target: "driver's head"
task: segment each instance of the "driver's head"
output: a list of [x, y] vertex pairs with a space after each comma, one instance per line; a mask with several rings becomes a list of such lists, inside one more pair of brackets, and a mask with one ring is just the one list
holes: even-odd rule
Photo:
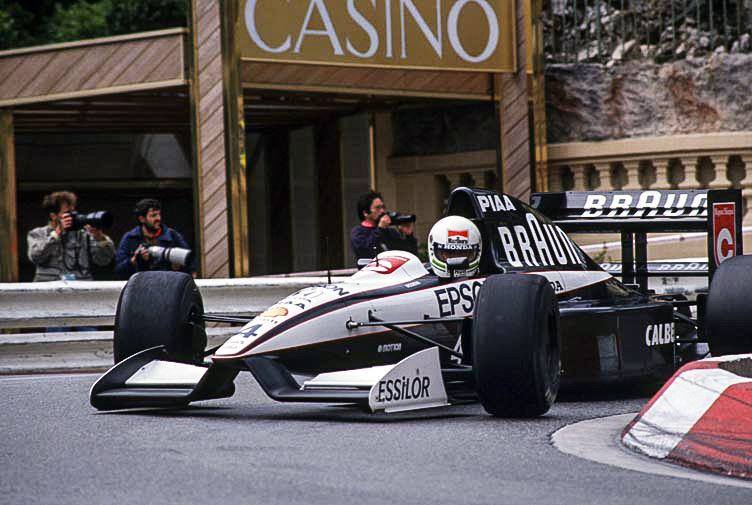
[[446, 278], [450, 277], [450, 271], [446, 261], [451, 258], [466, 258], [466, 266], [454, 270], [455, 277], [470, 277], [478, 271], [482, 249], [481, 235], [476, 225], [466, 218], [459, 216], [447, 216], [436, 223], [429, 232], [428, 243], [428, 251], [430, 263], [435, 273], [440, 277]]

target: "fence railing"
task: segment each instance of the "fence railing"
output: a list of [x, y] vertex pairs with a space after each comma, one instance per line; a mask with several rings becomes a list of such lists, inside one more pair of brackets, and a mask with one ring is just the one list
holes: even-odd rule
[[651, 59], [661, 62], [706, 54], [719, 50], [733, 52], [752, 52], [750, 36], [752, 6], [750, 0], [550, 0], [544, 7], [543, 17], [545, 50], [547, 62], [554, 63], [595, 62], [614, 64], [627, 59]]
[[[92, 326], [105, 327], [113, 325], [118, 298], [124, 282], [72, 282], [58, 281], [45, 283], [18, 283], [0, 284], [0, 374], [103, 370], [112, 365], [112, 331], [72, 331], [74, 326]], [[261, 278], [196, 280], [203, 298], [205, 311], [210, 314], [256, 315], [291, 293], [309, 286], [326, 283], [328, 277], [294, 277], [290, 278]], [[226, 326], [207, 328], [210, 345], [218, 345], [236, 329]], [[48, 332], [48, 327], [63, 331]]]

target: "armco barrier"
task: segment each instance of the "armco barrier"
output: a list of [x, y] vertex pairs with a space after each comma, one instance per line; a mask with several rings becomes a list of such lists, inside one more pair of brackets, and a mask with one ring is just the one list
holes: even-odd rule
[[[57, 281], [46, 283], [14, 283], [0, 284], [0, 329], [5, 330], [0, 336], [0, 374], [103, 369], [112, 363], [112, 331], [47, 333], [21, 333], [16, 330], [34, 328], [84, 326], [113, 326], [117, 301], [124, 282], [77, 282]], [[327, 282], [327, 277], [306, 277], [280, 278], [258, 277], [260, 278], [196, 280], [204, 301], [205, 311], [210, 314], [255, 315], [280, 299], [300, 289], [313, 285]], [[210, 343], [219, 343], [233, 329], [225, 327], [209, 328]]]

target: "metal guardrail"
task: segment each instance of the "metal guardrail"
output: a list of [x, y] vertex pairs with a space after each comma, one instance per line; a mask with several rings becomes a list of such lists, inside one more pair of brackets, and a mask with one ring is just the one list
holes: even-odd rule
[[[87, 326], [113, 326], [119, 293], [126, 282], [57, 281], [46, 283], [14, 283], [0, 284], [0, 330], [4, 330], [0, 335], [0, 374], [103, 370], [112, 365], [112, 331], [77, 331], [20, 333], [20, 329]], [[327, 282], [327, 277], [295, 277], [284, 278], [209, 279], [196, 281], [202, 295], [206, 313], [213, 314], [256, 315], [289, 294], [306, 287]], [[233, 331], [233, 327], [208, 327], [209, 345], [218, 345]]]
[[[56, 326], [96, 326], [113, 325], [118, 298], [125, 281], [98, 281], [57, 281], [47, 283], [12, 283], [0, 284], [0, 328], [38, 328]], [[297, 277], [287, 278], [206, 279], [196, 281], [201, 292], [206, 313], [245, 314], [257, 314], [280, 299], [302, 288], [327, 282], [327, 277]]]

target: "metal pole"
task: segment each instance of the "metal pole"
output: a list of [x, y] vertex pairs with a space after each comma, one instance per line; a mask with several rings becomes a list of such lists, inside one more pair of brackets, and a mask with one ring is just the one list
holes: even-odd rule
[[577, 0], [573, 0], [573, 5], [574, 27], [574, 52], [575, 62], [578, 62], [579, 32], [579, 27], [577, 11]]
[[715, 38], [714, 33], [713, 10], [713, 0], [708, 0], [709, 12], [709, 27], [711, 46], [710, 48], [712, 52], [714, 48], [714, 42]]
[[675, 50], [676, 46], [676, 26], [675, 22], [676, 18], [675, 13], [675, 9], [674, 0], [670, 0], [671, 4], [671, 11], [672, 41], [672, 50]]
[[587, 10], [588, 0], [584, 0], [584, 9], [583, 11], [586, 29], [585, 30], [586, 54], [586, 60], [589, 59], [590, 36], [589, 23], [589, 18]]
[[736, 8], [737, 26], [736, 33], [735, 35], [737, 39], [741, 36], [741, 16], [742, 4], [742, 0], [736, 0]]
[[622, 54], [622, 58], [624, 57], [625, 37], [625, 11], [624, 0], [621, 0], [621, 36]]
[[700, 0], [696, 0], [696, 27], [698, 31], [699, 31], [701, 27], [700, 18], [701, 11], [700, 10]]
[[597, 48], [597, 56], [599, 60], [602, 58], [602, 53], [601, 30], [601, 19], [600, 10], [601, 0], [596, 0], [595, 4], [596, 8], [596, 26]]

